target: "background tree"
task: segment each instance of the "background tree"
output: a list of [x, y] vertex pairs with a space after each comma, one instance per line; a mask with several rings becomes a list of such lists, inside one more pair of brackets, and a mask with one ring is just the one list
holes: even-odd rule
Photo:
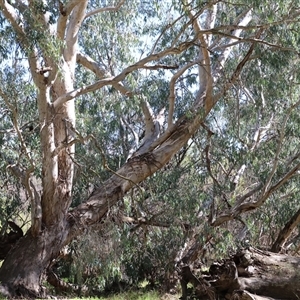
[[[263, 235], [253, 223], [253, 219], [241, 219], [240, 215], [257, 209], [279, 199], [287, 211], [287, 219], [281, 219], [282, 227], [295, 212], [299, 163], [297, 124], [298, 98], [298, 74], [294, 62], [298, 57], [298, 20], [299, 10], [295, 2], [249, 2], [234, 4], [218, 1], [148, 2], [64, 1], [49, 4], [41, 1], [10, 1], [1, 0], [1, 52], [3, 56], [0, 93], [1, 99], [1, 136], [2, 178], [7, 199], [10, 186], [19, 186], [30, 201], [31, 225], [26, 234], [7, 255], [0, 270], [1, 292], [5, 294], [35, 296], [40, 295], [42, 275], [62, 248], [95, 224], [102, 222], [115, 212], [119, 220], [138, 225], [138, 240], [147, 244], [150, 235], [141, 240], [141, 230], [151, 226], [152, 247], [158, 239], [153, 228], [173, 224], [171, 231], [159, 231], [167, 236], [174, 230], [182, 229], [174, 253], [170, 253], [170, 262], [183, 260], [188, 249], [181, 248], [187, 238], [200, 249], [211, 240], [207, 225], [218, 226], [234, 219], [231, 229], [250, 231], [259, 240]], [[229, 229], [225, 238], [236, 237]], [[274, 222], [268, 215], [266, 222]], [[154, 178], [144, 181], [155, 173]], [[13, 200], [12, 205], [19, 208]]]

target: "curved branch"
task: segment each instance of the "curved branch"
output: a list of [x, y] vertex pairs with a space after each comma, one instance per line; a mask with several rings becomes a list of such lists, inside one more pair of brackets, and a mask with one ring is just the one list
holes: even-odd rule
[[280, 232], [276, 240], [272, 246], [271, 249], [272, 252], [276, 252], [276, 253], [280, 252], [282, 248], [285, 244], [295, 228], [300, 224], [300, 209], [298, 209], [298, 210], [292, 217], [285, 225], [283, 229]]
[[[277, 190], [281, 187], [293, 176], [300, 170], [300, 163], [299, 163], [282, 177], [278, 182], [273, 185], [262, 195], [255, 201], [246, 203], [242, 203], [234, 208], [228, 212], [224, 214], [219, 216], [212, 224], [212, 226], [218, 226], [222, 224], [227, 221], [231, 220], [235, 218], [239, 215], [243, 213], [251, 211], [263, 205], [266, 200]], [[261, 189], [262, 185], [260, 184], [251, 191], [249, 192], [244, 196], [241, 198], [245, 199], [245, 196], [249, 197], [250, 196]]]
[[[105, 69], [103, 68], [95, 61], [90, 57], [85, 54], [81, 53], [77, 53], [77, 62], [94, 73], [97, 76], [101, 79], [107, 76], [111, 77], [111, 75], [107, 73]], [[113, 83], [112, 86], [117, 90], [124, 95], [128, 96], [132, 96], [132, 92], [123, 85], [124, 84], [118, 83]]]
[[85, 17], [85, 19], [96, 14], [103, 12], [109, 11], [113, 12], [119, 10], [121, 6], [125, 3], [125, 0], [121, 0], [123, 1], [119, 1], [121, 2], [115, 6], [111, 6], [100, 8], [98, 8], [87, 13]]
[[136, 70], [143, 68], [145, 64], [151, 61], [157, 60], [168, 55], [179, 54], [181, 53], [190, 47], [194, 45], [193, 41], [189, 41], [181, 44], [175, 48], [168, 48], [161, 52], [154, 54], [150, 55], [139, 61], [137, 63], [126, 68], [117, 76], [104, 79], [98, 81], [93, 84], [79, 88], [63, 95], [57, 98], [53, 104], [55, 109], [61, 107], [64, 103], [77, 97], [99, 89], [105, 86], [117, 84], [120, 81], [125, 80], [126, 76]]
[[157, 116], [155, 116], [149, 104], [146, 100], [141, 100], [141, 104], [145, 119], [145, 136], [141, 145], [136, 152], [132, 156], [132, 157], [136, 156], [141, 155], [149, 151], [149, 148], [155, 140], [159, 137], [160, 133], [164, 120], [164, 107]]

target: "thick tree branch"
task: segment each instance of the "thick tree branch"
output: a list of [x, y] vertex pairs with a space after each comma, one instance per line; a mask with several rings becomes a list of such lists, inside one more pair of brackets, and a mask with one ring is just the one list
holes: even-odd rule
[[26, 37], [25, 36], [25, 35], [22, 24], [24, 23], [22, 22], [19, 24], [18, 22], [19, 18], [17, 15], [15, 10], [13, 6], [8, 3], [9, 2], [5, 0], [1, 0], [0, 2], [0, 6], [3, 13], [6, 19], [10, 22], [14, 29], [20, 36], [22, 38]]
[[175, 91], [175, 85], [178, 78], [188, 69], [199, 62], [197, 61], [195, 62], [191, 62], [185, 65], [173, 75], [170, 81], [170, 92], [168, 100], [169, 100], [169, 104], [168, 123], [168, 127], [170, 127], [173, 123], [173, 118], [175, 107], [175, 96], [176, 98]]
[[61, 40], [63, 41], [66, 33], [67, 22], [70, 15], [72, 11], [76, 5], [80, 4], [81, 0], [71, 0], [65, 5], [59, 0], [59, 7], [60, 15], [58, 19], [57, 26], [57, 37]]
[[134, 153], [132, 157], [135, 156], [141, 155], [147, 152], [148, 152], [149, 148], [154, 141], [159, 137], [163, 125], [164, 119], [164, 109], [161, 110], [159, 114], [156, 117], [149, 104], [146, 100], [142, 100], [141, 103], [142, 109], [144, 114], [145, 128], [145, 135], [144, 137], [141, 145], [136, 152], [137, 153]]
[[111, 75], [106, 74], [108, 73], [104, 68], [100, 66], [100, 64], [95, 61], [90, 57], [87, 55], [80, 52], [77, 52], [77, 56], [76, 57], [77, 63], [81, 64], [83, 66], [91, 71], [97, 76], [101, 79], [107, 77], [111, 77]]
[[[122, 214], [121, 219], [124, 223], [129, 223], [136, 226], [130, 230], [133, 231], [134, 231], [138, 229], [139, 227], [144, 225], [149, 226], [162, 227], [169, 228], [170, 226], [174, 226], [174, 222], [169, 222], [171, 223], [166, 222], [158, 221], [155, 219], [156, 215], [153, 216], [148, 219], [144, 217], [134, 218], [123, 215]], [[180, 226], [180, 224], [177, 225]]]
[[205, 93], [206, 96], [205, 99], [205, 112], [208, 112], [213, 107], [212, 100], [212, 89], [213, 79], [211, 69], [210, 56], [208, 50], [208, 46], [204, 35], [203, 35], [201, 26], [199, 22], [190, 9], [189, 8], [188, 14], [192, 23], [196, 36], [199, 41], [200, 50], [199, 57], [200, 62], [199, 67], [199, 81], [200, 87], [198, 93], [200, 98]]
[[[213, 3], [209, 9], [208, 9], [207, 13], [206, 28], [214, 28], [216, 20], [217, 15], [218, 7], [216, 3]], [[212, 35], [207, 35], [207, 43], [208, 47], [210, 47], [212, 39]]]
[[88, 225], [93, 224], [99, 220], [105, 215], [109, 208], [122, 198], [132, 187], [144, 180], [166, 164], [177, 151], [185, 144], [201, 125], [202, 119], [198, 111], [191, 116], [182, 118], [174, 124], [176, 128], [160, 147], [151, 152], [148, 152], [131, 158], [110, 178], [104, 182], [102, 186], [96, 189], [86, 201], [70, 212], [69, 217], [70, 231], [66, 243], [76, 236], [81, 232], [82, 228], [81, 224]]
[[64, 57], [66, 61], [76, 60], [77, 45], [78, 39], [78, 33], [85, 16], [85, 12], [87, 5], [88, 1], [86, 0], [81, 0], [74, 8], [71, 14], [67, 28], [66, 33], [66, 47], [64, 53]]

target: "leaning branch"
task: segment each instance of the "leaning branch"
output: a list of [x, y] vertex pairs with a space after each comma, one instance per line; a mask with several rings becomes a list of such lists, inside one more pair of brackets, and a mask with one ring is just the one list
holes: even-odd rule
[[141, 106], [144, 114], [145, 126], [145, 135], [143, 139], [142, 143], [138, 150], [132, 155], [132, 157], [140, 155], [145, 153], [149, 151], [149, 148], [155, 140], [159, 137], [160, 133], [164, 120], [164, 109], [161, 110], [157, 116], [155, 116], [155, 115], [151, 108], [149, 104], [146, 100], [142, 100], [141, 102]]
[[[243, 203], [235, 207], [228, 212], [217, 217], [217, 218], [212, 224], [212, 226], [218, 226], [237, 217], [240, 214], [254, 210], [262, 206], [265, 202], [271, 195], [285, 184], [291, 177], [295, 176], [300, 169], [300, 163], [299, 163], [283, 176], [278, 182], [273, 185], [262, 195], [255, 201], [251, 202]], [[251, 192], [247, 193], [247, 196], [250, 196], [256, 192], [258, 192], [262, 187], [262, 185], [257, 185]]]
[[21, 25], [17, 23], [18, 17], [15, 10], [13, 6], [9, 4], [6, 0], [0, 0], [0, 6], [3, 13], [5, 17], [11, 24], [16, 32], [22, 37], [26, 36], [25, 35], [24, 31]]
[[282, 248], [284, 246], [288, 239], [291, 235], [296, 227], [297, 226], [300, 224], [300, 209], [298, 209], [298, 210], [292, 217], [285, 225], [283, 229], [280, 232], [276, 240], [272, 246], [271, 249], [272, 252], [274, 252], [278, 253]]

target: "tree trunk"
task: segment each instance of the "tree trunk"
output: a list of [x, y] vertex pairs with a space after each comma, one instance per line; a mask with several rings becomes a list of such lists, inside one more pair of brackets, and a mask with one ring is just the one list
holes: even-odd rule
[[37, 237], [34, 237], [29, 230], [25, 236], [19, 240], [12, 251], [10, 251], [3, 264], [0, 270], [0, 278], [1, 286], [0, 293], [7, 297], [17, 297], [34, 298], [44, 296], [44, 293], [41, 284], [44, 273], [52, 259], [57, 257], [64, 241], [65, 230], [57, 227], [50, 230], [44, 229], [42, 233]]

